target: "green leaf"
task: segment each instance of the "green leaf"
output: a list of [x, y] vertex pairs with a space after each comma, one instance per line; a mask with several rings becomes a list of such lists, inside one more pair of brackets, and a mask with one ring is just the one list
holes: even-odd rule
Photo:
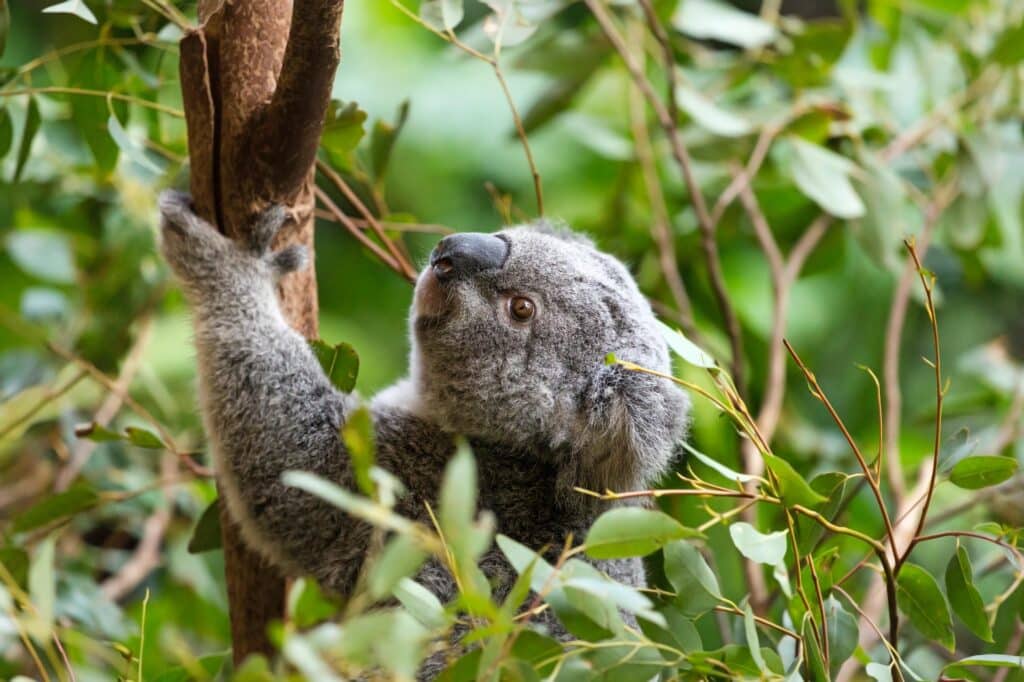
[[18, 183], [25, 165], [30, 155], [32, 143], [39, 128], [41, 121], [37, 102], [35, 98], [30, 96], [28, 102], [22, 134], [17, 155], [17, 159], [13, 178], [13, 182]]
[[215, 498], [206, 508], [200, 516], [188, 544], [187, 549], [189, 553], [196, 554], [222, 548], [222, 534], [220, 520], [220, 507], [219, 500]]
[[783, 562], [787, 549], [787, 533], [783, 531], [767, 534], [760, 533], [751, 524], [744, 522], [737, 522], [729, 526], [730, 535], [736, 547], [747, 559], [770, 566], [774, 566]]
[[1024, 61], [1024, 22], [1005, 30], [996, 41], [989, 55], [990, 60], [1006, 66], [1011, 66]]
[[1018, 669], [1024, 669], [1024, 656], [1001, 654], [984, 654], [971, 656], [949, 664], [943, 669], [944, 678], [948, 676], [953, 677], [957, 675], [967, 675], [966, 668], [971, 667]]
[[[220, 653], [202, 656], [195, 660], [191, 661], [189, 667], [179, 666], [171, 667], [151, 678], [151, 682], [191, 682], [197, 679], [197, 670], [201, 670], [205, 674], [204, 677], [198, 679], [219, 679], [218, 674], [222, 669], [227, 658], [227, 653]], [[254, 675], [253, 670], [259, 667], [258, 661], [262, 661], [263, 670], [266, 671], [266, 659], [257, 655], [247, 657], [245, 663], [231, 678], [232, 682], [273, 682], [272, 678]]]
[[475, 523], [478, 490], [476, 461], [468, 443], [463, 439], [459, 439], [456, 452], [446, 467], [439, 498], [438, 518], [444, 538], [461, 570], [471, 571], [478, 557], [490, 543], [490, 526], [493, 522], [493, 517], [484, 514], [480, 523]]
[[373, 419], [369, 409], [363, 406], [351, 413], [343, 427], [341, 435], [349, 453], [356, 482], [360, 490], [365, 494], [372, 497], [376, 491], [376, 485], [371, 475], [371, 471], [375, 460], [375, 443]]
[[75, 266], [70, 243], [66, 234], [48, 230], [36, 229], [24, 229], [9, 233], [5, 241], [6, 250], [13, 260], [23, 271], [40, 279], [61, 284], [72, 284], [75, 280]]
[[[12, 120], [9, 111], [5, 108], [0, 108], [0, 160], [4, 157], [10, 149], [13, 143], [13, 135], [14, 133]], [[0, 38], [0, 53], [2, 53], [2, 38]], [[5, 0], [0, 0], [0, 4], [4, 4]]]
[[[231, 682], [276, 682], [277, 678], [271, 671], [267, 660], [262, 654], [250, 654], [231, 676]], [[211, 677], [217, 673], [213, 672]]]
[[381, 120], [377, 120], [371, 133], [370, 150], [372, 168], [376, 182], [381, 182], [386, 175], [388, 166], [395, 143], [408, 117], [409, 109], [409, 100], [405, 99], [399, 107], [397, 118], [394, 124]]
[[434, 594], [418, 583], [408, 578], [402, 578], [394, 590], [394, 595], [417, 621], [428, 628], [435, 629], [443, 628], [449, 622], [443, 606]]
[[599, 559], [607, 559], [645, 556], [664, 546], [669, 541], [687, 538], [704, 537], [700, 532], [683, 526], [674, 519], [663, 512], [635, 507], [620, 507], [605, 512], [595, 521], [587, 535], [585, 547], [587, 555]]
[[377, 599], [390, 595], [399, 581], [410, 576], [416, 572], [424, 562], [428, 555], [416, 542], [411, 536], [403, 535], [396, 535], [390, 539], [374, 562], [373, 569], [369, 572], [368, 585], [371, 596]]
[[84, 438], [96, 442], [122, 441], [126, 437], [95, 422], [90, 423], [78, 425], [75, 429], [75, 435], [80, 438]]
[[97, 20], [94, 14], [82, 0], [66, 0], [57, 4], [44, 8], [42, 13], [62, 13], [74, 15], [93, 25], [97, 25]]
[[892, 664], [883, 664], [875, 662], [870, 662], [865, 667], [865, 671], [867, 675], [877, 682], [893, 682], [892, 671]]
[[419, 12], [420, 18], [435, 29], [443, 31], [455, 29], [461, 22], [464, 15], [463, 0], [423, 0], [420, 4]]
[[30, 563], [28, 555], [25, 550], [19, 547], [11, 546], [0, 548], [0, 562], [11, 576], [16, 584], [23, 589], [27, 589], [27, 578], [29, 563]]
[[831, 673], [835, 675], [841, 666], [852, 656], [858, 645], [859, 633], [859, 625], [857, 619], [845, 609], [839, 601], [830, 594], [825, 600], [825, 616], [829, 645]]
[[307, 578], [299, 578], [292, 585], [288, 593], [288, 605], [287, 612], [289, 619], [295, 623], [297, 627], [305, 629], [333, 618], [338, 615], [339, 607], [338, 603], [324, 592], [315, 580]]
[[935, 579], [923, 568], [914, 564], [906, 563], [902, 568], [897, 580], [897, 595], [900, 608], [908, 617], [908, 621], [912, 624], [928, 639], [936, 641], [952, 652], [955, 647], [954, 631], [948, 605]]
[[824, 210], [837, 217], [849, 219], [862, 217], [865, 212], [865, 205], [851, 183], [850, 177], [857, 168], [850, 160], [823, 147], [809, 142], [797, 136], [788, 136], [784, 139], [789, 144], [780, 144], [774, 147], [783, 151], [778, 152], [789, 159], [789, 171], [797, 187]]
[[710, 99], [700, 92], [682, 84], [676, 86], [676, 101], [680, 109], [686, 112], [700, 126], [712, 133], [725, 137], [738, 137], [750, 134], [753, 129], [752, 124], [740, 116], [717, 105]]
[[128, 132], [121, 124], [116, 115], [111, 113], [107, 120], [107, 128], [111, 137], [124, 156], [148, 174], [157, 177], [163, 174], [163, 169], [151, 159], [142, 145], [132, 138]]
[[327, 155], [331, 165], [341, 170], [352, 170], [354, 163], [354, 151], [365, 133], [364, 124], [368, 114], [359, 108], [355, 102], [344, 102], [332, 99], [326, 114], [321, 144]]
[[337, 389], [344, 393], [351, 393], [355, 386], [357, 380], [359, 368], [359, 358], [354, 348], [349, 344], [343, 342], [335, 345], [331, 345], [321, 339], [309, 340], [309, 345], [326, 375]]
[[54, 622], [56, 594], [56, 578], [54, 570], [55, 549], [57, 536], [53, 533], [38, 544], [28, 570], [28, 583], [29, 593], [34, 609], [34, 618], [28, 621], [29, 630], [37, 640], [41, 641], [49, 638], [53, 630]]
[[970, 490], [981, 489], [1002, 483], [1015, 475], [1019, 467], [1017, 460], [1011, 457], [978, 455], [966, 457], [955, 464], [950, 472], [949, 478], [952, 483], [958, 487]]
[[822, 651], [815, 636], [815, 624], [809, 613], [804, 615], [801, 628], [801, 638], [804, 646], [805, 658], [808, 675], [807, 679], [813, 682], [829, 682], [830, 678], [826, 668]]
[[688, 339], [680, 332], [664, 324], [660, 320], [656, 320], [656, 324], [662, 336], [669, 348], [682, 359], [695, 366], [707, 369], [716, 369], [717, 365], [713, 357]]
[[676, 541], [664, 546], [664, 573], [676, 592], [676, 604], [686, 616], [706, 612], [721, 602], [721, 591], [715, 575], [701, 554], [693, 544], [685, 541]]
[[127, 427], [125, 431], [128, 441], [138, 447], [150, 449], [167, 449], [162, 440], [155, 434], [148, 430], [136, 427]]
[[769, 672], [762, 653], [753, 612], [748, 602], [744, 607], [744, 632], [747, 644], [752, 658], [759, 670], [767, 676]]
[[683, 0], [671, 19], [672, 25], [681, 32], [694, 38], [716, 40], [749, 49], [762, 47], [774, 41], [778, 34], [776, 28], [756, 15], [741, 11], [726, 4], [711, 0]]
[[723, 476], [730, 481], [735, 482], [744, 483], [761, 480], [758, 476], [737, 472], [716, 461], [707, 455], [698, 451], [685, 441], [679, 443], [688, 453], [710, 468]]
[[410, 533], [413, 527], [412, 522], [396, 514], [391, 510], [364, 497], [355, 494], [321, 477], [306, 471], [286, 471], [282, 476], [282, 481], [287, 485], [301, 489], [319, 497], [348, 513], [381, 528], [401, 533]]
[[775, 455], [767, 453], [763, 455], [767, 467], [774, 475], [778, 479], [779, 491], [780, 496], [786, 505], [798, 505], [813, 509], [825, 502], [826, 498], [815, 491], [796, 471], [789, 462]]
[[9, 9], [7, 5], [7, 0], [0, 0], [0, 56], [3, 55], [5, 48], [10, 26], [10, 18]]
[[973, 571], [969, 557], [965, 548], [958, 545], [946, 568], [945, 575], [946, 592], [953, 611], [968, 628], [972, 632], [986, 642], [993, 642], [993, 633], [986, 614], [984, 602], [973, 581]]
[[33, 506], [15, 517], [12, 526], [13, 531], [19, 533], [34, 530], [57, 520], [72, 516], [95, 506], [101, 500], [98, 494], [93, 488], [83, 485], [78, 485], [66, 491], [49, 497], [45, 497]]

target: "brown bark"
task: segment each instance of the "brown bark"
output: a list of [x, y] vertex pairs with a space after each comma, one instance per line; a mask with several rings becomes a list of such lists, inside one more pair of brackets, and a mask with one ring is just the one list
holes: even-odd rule
[[[243, 237], [253, 215], [273, 202], [288, 206], [293, 218], [278, 237], [276, 246], [298, 243], [313, 247], [313, 166], [339, 55], [339, 33], [343, 0], [235, 0], [199, 0], [200, 25], [181, 40], [180, 70], [182, 91], [188, 129], [193, 203], [197, 212], [231, 237]], [[251, 653], [273, 654], [266, 632], [269, 621], [284, 616], [284, 578], [242, 542], [236, 525], [221, 508], [226, 575], [235, 662], [240, 662]], [[313, 267], [284, 279], [278, 290], [285, 316], [308, 339], [317, 336], [317, 297]]]

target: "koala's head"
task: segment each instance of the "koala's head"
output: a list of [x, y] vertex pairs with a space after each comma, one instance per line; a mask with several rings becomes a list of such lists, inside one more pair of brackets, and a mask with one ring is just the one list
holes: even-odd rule
[[605, 364], [607, 353], [654, 370], [670, 372], [669, 355], [650, 308], [625, 267], [615, 258], [598, 251], [588, 239], [543, 224], [509, 229], [494, 234], [464, 233], [448, 236], [439, 243], [417, 282], [411, 322], [413, 340], [412, 375], [423, 411], [451, 432], [556, 458], [564, 485], [622, 490], [646, 484], [664, 470], [685, 428], [688, 403], [685, 393], [669, 381]]

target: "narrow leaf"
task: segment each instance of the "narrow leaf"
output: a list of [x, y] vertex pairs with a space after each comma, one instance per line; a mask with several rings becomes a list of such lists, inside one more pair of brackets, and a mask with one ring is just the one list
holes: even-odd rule
[[220, 505], [218, 499], [211, 502], [200, 516], [187, 547], [189, 553], [196, 554], [221, 548], [222, 544], [220, 517]]
[[586, 538], [586, 553], [593, 558], [604, 559], [645, 556], [664, 546], [668, 541], [703, 536], [697, 531], [683, 526], [674, 519], [663, 512], [635, 507], [622, 507], [607, 511], [594, 522]]
[[981, 489], [1002, 483], [1015, 475], [1019, 467], [1017, 460], [1011, 457], [978, 455], [966, 457], [955, 464], [950, 472], [950, 481], [958, 487], [971, 490]]
[[912, 624], [928, 639], [938, 642], [950, 651], [954, 651], [955, 643], [953, 627], [948, 605], [935, 579], [923, 567], [908, 563], [903, 566], [897, 580], [897, 595], [900, 608], [908, 617], [908, 621]]
[[136, 427], [128, 427], [124, 430], [130, 443], [139, 447], [150, 449], [166, 449], [165, 445], [157, 435], [148, 430]]
[[965, 548], [958, 545], [946, 568], [945, 575], [946, 592], [953, 611], [967, 627], [972, 632], [983, 640], [989, 642], [993, 642], [993, 633], [986, 614], [984, 602], [973, 581], [973, 571], [969, 557]]
[[[0, 160], [4, 157], [10, 149], [13, 143], [13, 125], [9, 111], [5, 108], [0, 108]], [[2, 38], [0, 38], [0, 52], [2, 52]]]
[[62, 13], [74, 15], [91, 24], [96, 25], [97, 20], [94, 14], [82, 0], [66, 0], [57, 4], [44, 8], [42, 13]]
[[57, 520], [72, 516], [96, 505], [100, 498], [96, 491], [90, 487], [84, 486], [76, 486], [62, 493], [45, 498], [16, 517], [12, 525], [12, 530], [19, 533], [34, 530]]
[[714, 358], [687, 338], [680, 332], [666, 325], [660, 321], [655, 321], [664, 340], [671, 350], [687, 362], [698, 367], [709, 369], [718, 368]]
[[18, 151], [16, 165], [13, 180], [16, 184], [20, 178], [24, 167], [29, 157], [33, 140], [39, 128], [41, 120], [37, 103], [35, 97], [30, 97], [29, 100], [21, 139]]

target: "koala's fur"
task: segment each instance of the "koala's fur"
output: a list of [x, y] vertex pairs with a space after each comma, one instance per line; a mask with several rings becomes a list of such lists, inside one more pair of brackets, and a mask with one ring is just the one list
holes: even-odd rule
[[[582, 237], [540, 226], [512, 228], [497, 234], [509, 244], [505, 264], [442, 286], [427, 266], [419, 278], [410, 318], [411, 347], [409, 375], [370, 401], [376, 432], [377, 464], [399, 478], [409, 491], [398, 503], [397, 512], [429, 523], [424, 502], [434, 503], [456, 433], [469, 438], [479, 463], [480, 507], [494, 512], [499, 531], [533, 548], [560, 550], [570, 532], [578, 543], [607, 504], [579, 494], [572, 487], [622, 491], [647, 487], [665, 471], [685, 428], [688, 403], [685, 393], [666, 380], [604, 364], [607, 354], [667, 373], [670, 359], [650, 308], [624, 266]], [[305, 253], [296, 247], [274, 254], [267, 250], [286, 213], [274, 208], [257, 217], [250, 244], [234, 244], [192, 213], [188, 196], [170, 192], [161, 197], [163, 253], [180, 280], [193, 309], [202, 411], [227, 503], [248, 542], [289, 572], [314, 575], [322, 585], [344, 595], [352, 590], [370, 543], [370, 527], [311, 495], [281, 483], [287, 470], [306, 470], [353, 489], [353, 476], [339, 430], [359, 400], [335, 391], [303, 338], [284, 321], [274, 292], [277, 278], [304, 265]], [[506, 594], [515, 573], [495, 547], [480, 562], [500, 598]], [[444, 602], [455, 596], [455, 584], [441, 564], [428, 563], [417, 578]], [[637, 586], [646, 584], [640, 560], [593, 562], [617, 580]], [[512, 320], [506, 304], [510, 295], [528, 295], [536, 304], [536, 316], [527, 324]], [[540, 617], [557, 637], [566, 632], [547, 611]]]

